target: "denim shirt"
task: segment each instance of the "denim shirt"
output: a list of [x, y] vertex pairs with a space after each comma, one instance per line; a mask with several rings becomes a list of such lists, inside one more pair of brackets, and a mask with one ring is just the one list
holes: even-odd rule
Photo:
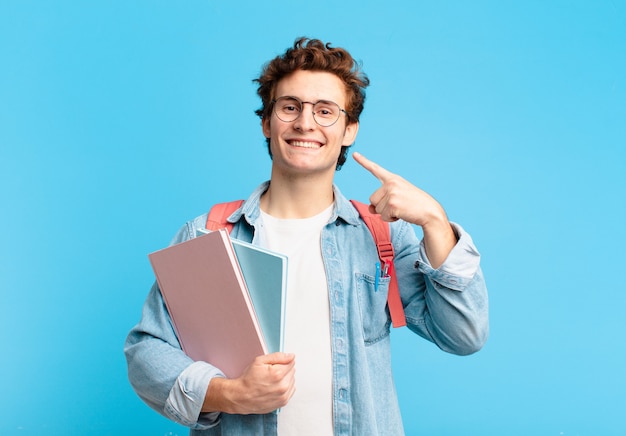
[[[334, 435], [400, 435], [404, 434], [392, 373], [390, 346], [390, 315], [386, 306], [389, 278], [382, 278], [375, 290], [377, 250], [371, 234], [349, 201], [333, 186], [335, 201], [333, 215], [322, 231], [321, 246], [329, 293], [333, 373], [332, 386]], [[411, 224], [398, 220], [390, 225], [395, 255], [395, 267], [408, 328], [447, 352], [462, 355], [472, 354], [482, 347], [488, 337], [488, 301], [486, 287], [479, 264], [480, 256], [470, 237], [460, 226], [452, 224], [459, 240], [444, 263], [435, 271], [427, 259], [424, 245], [419, 241]], [[194, 362], [182, 351], [156, 282], [145, 302], [141, 320], [128, 335], [125, 347], [130, 382], [137, 393], [148, 405], [165, 416], [191, 428], [191, 435], [277, 435], [277, 421], [275, 412], [264, 415], [232, 415], [224, 413], [200, 413], [205, 393], [211, 378], [224, 376], [220, 370], [205, 362]], [[260, 198], [269, 185], [267, 181], [254, 191], [248, 200], [227, 219], [235, 224], [230, 236], [248, 242], [253, 240], [255, 226], [260, 216]], [[196, 228], [205, 228], [207, 213], [185, 224], [173, 239], [172, 245], [195, 237]]]

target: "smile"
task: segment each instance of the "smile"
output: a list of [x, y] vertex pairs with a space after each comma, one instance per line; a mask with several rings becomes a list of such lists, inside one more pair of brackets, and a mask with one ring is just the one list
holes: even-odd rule
[[297, 140], [293, 140], [288, 142], [291, 146], [303, 148], [321, 148], [322, 144], [318, 142], [304, 141]]

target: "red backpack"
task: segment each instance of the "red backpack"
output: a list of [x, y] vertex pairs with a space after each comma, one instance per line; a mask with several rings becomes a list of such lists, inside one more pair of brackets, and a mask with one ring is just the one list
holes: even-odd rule
[[[380, 259], [391, 278], [389, 286], [387, 302], [394, 327], [401, 327], [406, 325], [406, 320], [399, 292], [398, 284], [394, 266], [394, 252], [391, 240], [389, 224], [381, 219], [379, 214], [372, 214], [369, 210], [369, 206], [354, 200], [351, 200], [352, 205], [356, 208], [364, 222], [370, 231], [375, 241]], [[243, 199], [230, 202], [215, 204], [211, 209], [208, 215], [206, 226], [207, 230], [216, 230], [224, 227], [230, 234], [234, 224], [228, 222], [227, 218], [242, 205]]]

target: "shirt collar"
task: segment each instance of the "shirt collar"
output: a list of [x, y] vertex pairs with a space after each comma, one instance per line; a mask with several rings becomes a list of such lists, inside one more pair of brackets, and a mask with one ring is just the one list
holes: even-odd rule
[[[266, 181], [257, 187], [239, 209], [238, 209], [228, 218], [228, 222], [235, 223], [243, 217], [247, 220], [249, 224], [254, 226], [260, 215], [260, 199], [264, 192], [268, 189], [270, 182]], [[336, 221], [339, 218], [351, 225], [358, 225], [359, 219], [358, 213], [349, 201], [341, 193], [337, 186], [333, 184], [333, 191], [335, 200], [333, 214], [330, 222]]]

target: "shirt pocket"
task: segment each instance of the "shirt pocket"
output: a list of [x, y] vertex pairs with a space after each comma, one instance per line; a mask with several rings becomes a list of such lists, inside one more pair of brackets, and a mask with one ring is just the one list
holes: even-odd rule
[[390, 277], [379, 278], [377, 289], [375, 278], [370, 275], [360, 273], [356, 273], [356, 277], [357, 295], [362, 324], [364, 341], [366, 345], [372, 344], [388, 336], [390, 331], [390, 322], [389, 313], [387, 307], [387, 299]]

